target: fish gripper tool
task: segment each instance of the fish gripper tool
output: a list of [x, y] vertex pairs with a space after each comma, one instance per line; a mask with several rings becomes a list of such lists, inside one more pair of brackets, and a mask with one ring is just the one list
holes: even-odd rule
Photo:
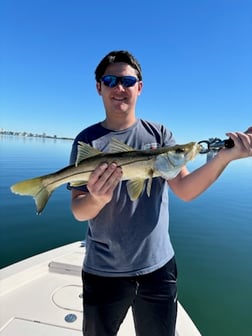
[[232, 139], [231, 138], [222, 140], [218, 138], [210, 138], [207, 140], [203, 140], [198, 142], [201, 146], [200, 152], [198, 153], [203, 154], [205, 154], [211, 152], [218, 152], [220, 149], [225, 148], [230, 148], [234, 147], [234, 143]]

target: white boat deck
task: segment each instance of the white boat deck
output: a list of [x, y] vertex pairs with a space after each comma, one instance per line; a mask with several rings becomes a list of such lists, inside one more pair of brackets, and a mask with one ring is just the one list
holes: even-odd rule
[[[85, 251], [80, 242], [76, 242], [33, 257], [12, 265], [1, 270], [0, 275], [1, 282], [0, 291], [1, 308], [0, 309], [0, 336], [70, 336], [81, 336], [82, 320], [82, 296], [81, 267]], [[181, 305], [179, 303], [178, 310], [178, 316], [176, 330], [176, 336], [200, 336], [199, 332]], [[130, 310], [117, 336], [135, 336], [132, 314]]]

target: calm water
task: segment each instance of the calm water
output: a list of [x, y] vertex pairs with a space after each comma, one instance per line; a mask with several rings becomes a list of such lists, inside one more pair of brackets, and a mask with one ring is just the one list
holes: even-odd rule
[[[189, 203], [184, 203], [172, 195], [170, 200], [171, 224], [170, 234], [176, 251], [179, 274], [179, 299], [186, 309], [204, 336], [252, 336], [252, 330], [252, 222], [252, 159], [246, 159], [232, 163], [216, 183], [206, 192], [196, 200]], [[70, 194], [64, 186], [55, 191], [41, 216], [36, 216], [34, 200], [30, 197], [22, 197], [12, 194], [8, 187], [20, 180], [52, 172], [67, 165], [72, 142], [65, 140], [13, 137], [1, 136], [1, 154], [0, 159], [1, 217], [0, 266], [3, 267], [27, 257], [58, 246], [78, 240], [82, 240], [85, 236], [86, 225], [74, 220], [70, 211]], [[203, 163], [203, 157], [199, 157], [189, 168], [195, 168]]]

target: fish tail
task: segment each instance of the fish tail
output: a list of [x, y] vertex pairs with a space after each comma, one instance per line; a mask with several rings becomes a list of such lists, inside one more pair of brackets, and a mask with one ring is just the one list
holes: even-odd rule
[[40, 214], [46, 205], [49, 198], [54, 190], [50, 190], [47, 185], [46, 187], [43, 183], [45, 176], [41, 176], [43, 177], [39, 177], [22, 181], [11, 186], [10, 188], [12, 192], [16, 194], [23, 195], [31, 196], [34, 198], [36, 206], [37, 212], [37, 214]]

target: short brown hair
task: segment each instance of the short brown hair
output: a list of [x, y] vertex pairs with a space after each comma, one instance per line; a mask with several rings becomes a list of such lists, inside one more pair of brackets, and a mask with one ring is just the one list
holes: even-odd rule
[[105, 56], [98, 65], [95, 71], [95, 78], [97, 82], [100, 82], [101, 78], [105, 72], [107, 67], [111, 64], [117, 63], [120, 62], [126, 63], [132, 67], [137, 71], [137, 76], [140, 81], [142, 80], [142, 72], [141, 67], [139, 63], [135, 57], [130, 53], [128, 51], [120, 50], [118, 51], [112, 51]]

